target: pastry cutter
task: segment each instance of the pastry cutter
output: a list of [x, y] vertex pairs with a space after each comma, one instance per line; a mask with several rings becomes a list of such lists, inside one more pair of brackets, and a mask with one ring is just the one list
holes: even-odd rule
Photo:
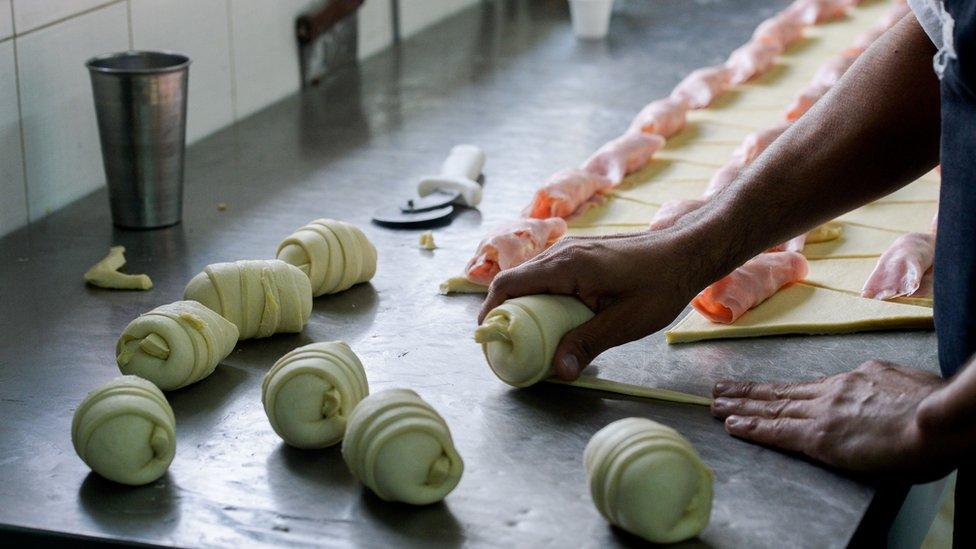
[[448, 220], [455, 211], [455, 206], [475, 207], [480, 203], [482, 196], [482, 182], [481, 171], [485, 161], [485, 152], [475, 145], [464, 144], [453, 147], [449, 155], [442, 165], [440, 173], [436, 175], [423, 177], [419, 182], [417, 188], [418, 195], [393, 208], [383, 208], [374, 212], [373, 221], [380, 225], [395, 228], [419, 228], [441, 224]]

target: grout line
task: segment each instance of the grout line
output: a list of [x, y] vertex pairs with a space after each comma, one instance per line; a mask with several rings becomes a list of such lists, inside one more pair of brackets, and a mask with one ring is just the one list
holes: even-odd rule
[[232, 112], [232, 118], [235, 123], [239, 120], [238, 105], [236, 72], [234, 31], [233, 18], [232, 0], [226, 0], [227, 12], [228, 37], [229, 73], [230, 79], [230, 97]]
[[118, 3], [125, 1], [126, 0], [111, 0], [82, 11], [48, 22], [31, 29], [24, 32], [15, 34], [16, 37], [22, 37], [53, 26], [58, 24], [78, 17], [83, 16]]
[[[28, 184], [26, 142], [25, 136], [23, 111], [20, 86], [18, 41], [15, 38], [13, 42], [14, 66], [14, 73], [17, 101], [18, 121], [19, 137], [21, 153], [22, 181], [24, 189], [24, 203], [27, 225], [31, 224], [32, 218], [30, 207], [30, 188]], [[11, 4], [11, 13], [12, 19], [14, 9], [12, 1]]]
[[128, 33], [129, 49], [134, 51], [134, 39], [132, 19], [132, 5], [131, 0], [126, 0], [127, 23], [128, 27]]

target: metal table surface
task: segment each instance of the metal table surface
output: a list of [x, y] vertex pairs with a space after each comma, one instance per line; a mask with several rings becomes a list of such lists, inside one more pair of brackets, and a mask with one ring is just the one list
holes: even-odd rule
[[[487, 227], [515, 216], [542, 177], [577, 162], [621, 129], [647, 100], [663, 95], [688, 71], [720, 60], [783, 2], [747, 0], [618, 2], [610, 36], [606, 42], [580, 43], [570, 33], [565, 2], [494, 1], [474, 7], [310, 91], [291, 97], [188, 149], [185, 223], [163, 231], [129, 232], [112, 229], [103, 190], [0, 240], [0, 520], [4, 526], [156, 544], [189, 545], [315, 544], [320, 545], [520, 545], [589, 546], [635, 543], [635, 539], [608, 526], [590, 501], [582, 464], [583, 447], [594, 432], [613, 420], [639, 414], [673, 425], [689, 438], [716, 474], [713, 520], [696, 543], [719, 546], [837, 546], [846, 545], [875, 496], [874, 487], [798, 458], [732, 439], [704, 408], [619, 398], [554, 385], [514, 391], [493, 377], [472, 337], [479, 297], [437, 295], [436, 282], [461, 268]], [[379, 250], [379, 271], [372, 283], [315, 300], [312, 319], [303, 333], [242, 342], [208, 379], [167, 395], [177, 416], [178, 452], [166, 477], [143, 488], [121, 487], [90, 473], [70, 447], [71, 414], [86, 392], [118, 374], [112, 348], [123, 327], [139, 313], [181, 298], [183, 285], [209, 262], [272, 257], [281, 238], [315, 217], [336, 217], [361, 225]], [[443, 504], [417, 508], [380, 502], [350, 476], [336, 448], [309, 452], [289, 448], [271, 431], [260, 402], [260, 378], [278, 357], [300, 344], [331, 339], [346, 339], [364, 360], [372, 390], [410, 386], [446, 417], [467, 467], [459, 485]], [[873, 356], [935, 371], [935, 337], [928, 332], [738, 340], [668, 347], [661, 333], [611, 351], [596, 361], [604, 377], [704, 394], [720, 377], [791, 380], [842, 372]], [[436, 233], [438, 250], [418, 250], [417, 231], [397, 232], [369, 225], [372, 209], [409, 195], [417, 176], [436, 170], [451, 145], [473, 142], [487, 150], [487, 193], [480, 211], [466, 211]], [[114, 244], [126, 245], [130, 272], [148, 272], [157, 286], [150, 292], [113, 292], [84, 287], [80, 275]]]

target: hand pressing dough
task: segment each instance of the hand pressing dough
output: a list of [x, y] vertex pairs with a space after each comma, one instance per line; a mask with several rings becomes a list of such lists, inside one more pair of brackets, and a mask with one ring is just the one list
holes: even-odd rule
[[880, 229], [840, 223], [842, 227], [840, 235], [836, 238], [820, 242], [812, 242], [808, 239], [802, 252], [808, 259], [845, 258], [856, 258], [871, 257], [876, 258], [885, 252], [894, 240], [902, 234]]
[[[813, 260], [808, 262], [809, 268], [808, 276], [803, 280], [806, 284], [843, 292], [853, 295], [860, 296], [862, 288], [870, 276], [878, 262], [878, 258], [871, 257], [869, 258], [848, 258]], [[929, 307], [933, 307], [933, 299], [931, 295], [915, 295], [894, 298], [886, 301]]]
[[126, 327], [116, 344], [116, 360], [122, 374], [132, 374], [151, 381], [162, 390], [174, 390], [194, 383], [210, 375], [220, 361], [228, 356], [237, 343], [239, 333], [236, 326], [212, 310], [194, 301], [180, 301], [158, 307], [139, 316]]
[[692, 311], [667, 333], [667, 341], [671, 344], [713, 339], [752, 337], [791, 334], [832, 334], [891, 329], [931, 328], [933, 323], [932, 309], [911, 305], [885, 302], [853, 296], [845, 293], [798, 283], [783, 289], [757, 307], [747, 312], [734, 323], [729, 325], [712, 323], [696, 311]]
[[697, 536], [708, 524], [711, 511], [714, 475], [701, 459], [690, 442], [673, 429], [646, 418], [630, 417], [613, 422], [596, 433], [585, 446], [584, 459], [592, 499], [599, 512], [612, 524], [653, 543], [675, 543]]
[[342, 456], [354, 476], [384, 500], [423, 505], [440, 501], [455, 488], [463, 473], [463, 461], [456, 451], [446, 422], [430, 405], [411, 390], [393, 389], [371, 395], [361, 401], [354, 409], [348, 420], [346, 435], [342, 443]]
[[475, 341], [481, 344], [486, 358], [493, 372], [504, 382], [516, 387], [526, 387], [551, 376], [553, 358], [557, 347], [563, 335], [592, 318], [594, 313], [576, 297], [552, 295], [529, 295], [508, 300], [488, 313], [483, 322], [475, 331]]
[[165, 473], [175, 454], [175, 418], [171, 408], [160, 390], [150, 382], [135, 376], [126, 375], [112, 380], [87, 395], [74, 414], [71, 431], [72, 443], [78, 455], [93, 471], [110, 480], [129, 485], [143, 485], [153, 482]]
[[341, 292], [357, 284], [369, 281], [374, 275], [376, 270], [377, 254], [376, 249], [360, 229], [348, 223], [331, 219], [317, 219], [296, 231], [278, 246], [277, 258], [297, 267], [308, 276], [311, 282], [313, 296], [317, 297], [326, 294]]
[[422, 248], [426, 250], [433, 250], [437, 248], [432, 231], [426, 231], [420, 235], [418, 244]]
[[443, 295], [447, 295], [455, 293], [480, 294], [486, 294], [489, 287], [469, 281], [466, 276], [454, 276], [441, 283], [439, 287], [439, 293]]
[[149, 290], [154, 286], [151, 280], [146, 274], [126, 274], [118, 271], [126, 262], [124, 255], [125, 250], [124, 246], [112, 246], [108, 255], [93, 266], [84, 274], [84, 280], [94, 286], [107, 289], [140, 290]]
[[357, 404], [368, 395], [368, 384], [362, 363], [346, 343], [337, 341], [310, 344], [291, 351], [278, 360], [262, 379], [262, 403], [274, 431], [291, 446], [306, 449], [326, 448], [341, 441], [346, 431], [347, 419]]
[[938, 210], [938, 202], [906, 203], [893, 203], [877, 202], [860, 207], [839, 217], [838, 221], [850, 224], [898, 232], [899, 233], [908, 232], [929, 233], [932, 221]]
[[209, 265], [189, 282], [184, 293], [184, 299], [196, 301], [213, 310], [237, 326], [240, 339], [268, 337], [276, 333], [301, 332], [310, 317], [312, 305], [312, 292], [308, 276], [296, 267], [279, 260], [248, 260], [231, 263], [220, 263]]
[[622, 198], [609, 197], [604, 206], [591, 208], [582, 214], [573, 217], [568, 220], [569, 227], [583, 227], [629, 225], [648, 224], [659, 208], [656, 206]]

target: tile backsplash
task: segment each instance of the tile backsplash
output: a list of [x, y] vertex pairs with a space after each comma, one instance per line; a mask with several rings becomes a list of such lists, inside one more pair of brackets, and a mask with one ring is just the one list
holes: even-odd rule
[[[186, 53], [191, 59], [187, 141], [192, 143], [299, 90], [298, 62], [294, 38], [294, 17], [323, 0], [0, 0], [0, 237], [105, 185], [89, 79], [83, 64], [86, 59], [102, 53], [132, 49], [168, 49]], [[390, 47], [394, 36], [394, 9], [398, 9], [402, 39], [480, 0], [366, 0], [358, 13], [359, 54], [360, 60]]]

